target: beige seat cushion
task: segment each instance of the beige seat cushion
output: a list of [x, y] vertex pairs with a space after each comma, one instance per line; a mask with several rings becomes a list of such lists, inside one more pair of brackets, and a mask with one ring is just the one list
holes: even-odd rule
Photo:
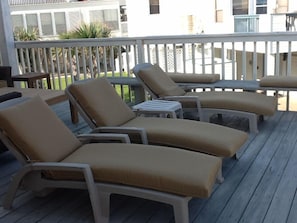
[[[66, 158], [63, 162], [85, 163], [90, 164], [96, 181], [103, 182], [108, 182], [136, 186], [168, 192], [186, 196], [201, 197], [208, 197], [211, 193], [216, 176], [221, 165], [221, 161], [218, 157], [209, 156], [198, 153], [172, 148], [132, 144], [96, 144], [85, 145]], [[73, 177], [66, 173], [65, 177]]]
[[261, 79], [259, 83], [261, 87], [271, 87], [288, 88], [296, 88], [297, 86], [297, 76], [266, 76]]
[[75, 136], [56, 115], [41, 98], [35, 97], [20, 104], [1, 110], [0, 111], [0, 126], [9, 136], [16, 146], [22, 150], [21, 152], [29, 157], [30, 160], [35, 161], [45, 161], [49, 162], [62, 160], [81, 145], [80, 141]]
[[216, 82], [220, 80], [220, 75], [218, 74], [193, 74], [175, 73], [167, 73], [167, 74], [174, 82], [187, 83], [212, 83]]
[[120, 125], [126, 122], [135, 117], [134, 112], [124, 103], [122, 99], [117, 93], [113, 87], [106, 78], [99, 78], [95, 79], [91, 79], [86, 81], [81, 82], [77, 82], [69, 86], [69, 90], [76, 99], [79, 104], [83, 107], [88, 116], [92, 118], [95, 122], [97, 126], [115, 126]]
[[221, 157], [231, 157], [237, 152], [244, 143], [248, 137], [247, 133], [234, 129], [209, 123], [180, 119], [153, 118], [151, 117], [137, 117], [122, 126], [128, 126], [141, 127], [145, 129], [148, 135], [148, 138], [151, 144], [165, 145], [183, 148], [191, 150], [198, 151]]
[[[260, 115], [265, 115], [269, 116], [274, 114], [277, 109], [277, 99], [271, 96], [267, 96], [263, 94], [248, 92], [231, 92], [223, 91], [225, 92], [211, 91], [205, 92], [187, 92], [186, 96], [187, 95], [194, 96], [198, 96], [202, 107], [209, 108], [225, 109], [241, 111], [253, 113]], [[194, 106], [194, 102], [192, 105], [186, 104], [191, 107]]]
[[156, 64], [146, 68], [141, 68], [137, 74], [140, 79], [148, 86], [149, 86], [152, 92], [158, 96], [156, 97], [171, 96], [175, 96], [184, 95], [185, 91], [176, 84], [160, 67]]

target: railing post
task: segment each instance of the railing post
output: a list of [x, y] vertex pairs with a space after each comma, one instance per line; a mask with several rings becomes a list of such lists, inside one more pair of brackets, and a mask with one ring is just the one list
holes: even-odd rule
[[145, 62], [144, 55], [144, 47], [143, 40], [139, 38], [139, 39], [136, 40], [137, 50], [137, 61], [135, 61], [135, 64], [139, 63], [143, 63]]
[[8, 66], [12, 67], [12, 74], [17, 74], [19, 73], [18, 68], [15, 48], [14, 44], [14, 40], [12, 28], [12, 24], [10, 12], [10, 8], [8, 2], [8, 0], [4, 1], [0, 1], [0, 33], [1, 31], [0, 39], [1, 45], [0, 43], [1, 61], [1, 65]]

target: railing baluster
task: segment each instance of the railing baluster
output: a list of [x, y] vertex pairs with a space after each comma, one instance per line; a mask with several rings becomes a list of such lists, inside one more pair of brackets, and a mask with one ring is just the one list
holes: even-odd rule
[[238, 79], [235, 77], [235, 64], [236, 60], [235, 53], [235, 44], [236, 43], [232, 42], [231, 58], [232, 64], [232, 80]]
[[276, 57], [275, 62], [276, 60], [275, 65], [275, 75], [280, 76], [280, 68], [279, 64], [280, 60], [279, 47], [280, 43], [279, 45], [279, 41], [277, 41], [276, 44]]
[[221, 61], [222, 69], [221, 67], [222, 71], [221, 69], [222, 75], [222, 79], [224, 80], [226, 79], [225, 74], [225, 45], [223, 41], [221, 44], [221, 57], [222, 63]]
[[203, 75], [206, 71], [205, 70], [205, 45], [203, 42], [201, 45], [201, 57], [202, 71]]
[[186, 63], [186, 47], [184, 42], [182, 45], [182, 56], [183, 60], [182, 58], [183, 69], [183, 73], [187, 73], [187, 71], [186, 66], [187, 68]]
[[165, 68], [164, 68], [167, 73], [168, 71], [168, 55], [167, 57], [168, 53], [167, 44], [164, 44], [164, 62], [165, 66], [164, 64]]
[[173, 47], [173, 72], [177, 72], [177, 65], [176, 50], [176, 45], [174, 42]]
[[94, 71], [93, 66], [94, 68], [93, 59], [93, 55], [92, 51], [93, 53], [93, 49], [90, 45], [87, 49], [88, 55], [87, 62], [88, 60], [87, 65], [88, 63], [87, 67], [89, 67], [89, 72], [87, 73], [90, 73], [90, 77], [93, 78], [94, 78]]
[[246, 80], [246, 42], [241, 43], [243, 44], [242, 57], [242, 72], [241, 76], [242, 74], [242, 79], [245, 80]]
[[114, 71], [115, 71], [114, 61], [113, 57], [114, 59], [114, 46], [111, 46], [109, 59], [111, 68], [112, 76], [113, 78], [115, 75]]
[[[58, 79], [59, 89], [62, 89], [61, 77], [60, 73], [61, 74], [60, 64], [60, 60], [59, 51], [57, 47], [55, 49], [56, 58], [57, 72]], [[61, 48], [60, 49], [61, 51]]]
[[264, 61], [264, 65], [263, 63], [264, 68], [263, 75], [264, 77], [267, 76], [267, 72], [268, 68], [267, 70], [268, 66], [268, 41], [265, 41], [265, 48]]
[[252, 73], [253, 71], [252, 75], [254, 81], [255, 80], [257, 79], [257, 72], [258, 68], [257, 70], [258, 66], [257, 55], [256, 51], [257, 53], [257, 43], [255, 42], [253, 42], [254, 48], [253, 54], [252, 67]]
[[214, 42], [212, 42], [211, 45], [211, 69], [212, 73], [216, 73], [215, 66], [215, 62], [216, 64], [215, 59], [215, 49]]
[[75, 54], [75, 59], [76, 65], [75, 63], [76, 73], [76, 80], [80, 80], [80, 65], [79, 56], [79, 52], [78, 47], [76, 47], [74, 48]]
[[195, 67], [196, 62], [195, 64], [196, 58], [195, 60], [196, 50], [195, 43], [192, 43], [191, 46], [191, 52], [192, 66], [192, 73], [196, 73], [196, 65]]
[[155, 63], [159, 64], [160, 63], [159, 50], [159, 45], [157, 44], [155, 44]]
[[292, 50], [291, 52], [292, 48], [292, 41], [290, 41], [288, 42], [288, 46], [287, 61], [287, 69], [286, 74], [287, 76], [291, 75], [292, 71], [291, 66], [292, 68]]

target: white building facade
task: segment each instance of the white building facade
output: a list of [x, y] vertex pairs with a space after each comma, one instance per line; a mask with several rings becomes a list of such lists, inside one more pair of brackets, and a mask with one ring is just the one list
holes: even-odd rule
[[[297, 0], [214, 0], [210, 1], [198, 0], [185, 0], [181, 1], [163, 0], [126, 0], [128, 21], [128, 35], [132, 37], [137, 36], [158, 36], [165, 35], [212, 34], [264, 32], [273, 32], [296, 31], [297, 23]], [[261, 46], [257, 48], [257, 70], [259, 79], [263, 76], [264, 51]], [[246, 59], [247, 68], [252, 69], [253, 58], [254, 44], [246, 45], [245, 51], [247, 51]], [[270, 52], [268, 52], [268, 59], [269, 69], [268, 73], [273, 74], [275, 66], [275, 51], [273, 47], [270, 47]], [[280, 65], [282, 73], [286, 73], [286, 65], [285, 56], [288, 51], [288, 47], [281, 47], [280, 50], [284, 58]], [[236, 61], [240, 61], [242, 57], [242, 46], [236, 47]], [[228, 63], [233, 59], [229, 57], [228, 46], [225, 54], [227, 58], [223, 58], [228, 70]], [[297, 46], [293, 46], [293, 62], [297, 62], [297, 55], [295, 56], [297, 50]], [[237, 67], [238, 73], [241, 73], [241, 64], [237, 63]], [[169, 52], [173, 49], [163, 49], [160, 46], [158, 50]], [[215, 58], [219, 67], [222, 59], [222, 58]], [[221, 55], [219, 45], [217, 48], [217, 55]], [[199, 63], [200, 59], [199, 55], [195, 60]], [[297, 69], [291, 72], [297, 73]], [[152, 54], [155, 49], [152, 47]], [[170, 59], [168, 65], [170, 68]], [[251, 70], [247, 72], [252, 74]], [[211, 53], [208, 58], [211, 58]], [[205, 49], [207, 52], [207, 45]]]
[[15, 31], [23, 29], [30, 31], [31, 30], [37, 30], [41, 39], [51, 39], [56, 38], [61, 34], [72, 30], [78, 27], [82, 24], [88, 24], [92, 22], [100, 22], [108, 26], [112, 31], [112, 36], [121, 36], [122, 34], [120, 19], [120, 2], [116, 0], [112, 1], [47, 1], [43, 4], [41, 2], [45, 0], [31, 1], [31, 3], [21, 4], [19, 0], [18, 2], [12, 0], [10, 6], [12, 19], [13, 29]]

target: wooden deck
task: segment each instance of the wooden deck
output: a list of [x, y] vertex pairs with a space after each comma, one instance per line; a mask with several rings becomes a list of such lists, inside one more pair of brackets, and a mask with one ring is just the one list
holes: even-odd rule
[[[190, 218], [192, 223], [210, 223], [214, 222], [225, 223], [246, 222], [250, 223], [265, 222], [269, 223], [274, 222], [280, 223], [284, 222], [295, 223], [297, 218], [297, 197], [296, 193], [297, 183], [297, 144], [297, 112], [279, 112], [259, 124], [259, 134], [251, 135], [245, 147], [240, 151], [240, 160], [228, 159], [224, 160], [223, 172], [225, 179], [223, 184], [215, 186], [212, 196], [208, 199], [193, 199], [190, 203]], [[37, 222], [41, 223], [70, 222], [93, 222], [93, 218], [87, 191], [70, 190], [60, 189], [43, 198], [36, 198], [30, 192], [20, 191], [15, 200], [13, 210], [5, 210], [0, 206], [0, 223], [12, 223], [16, 222], [25, 223]], [[165, 223], [174, 222], [172, 208], [167, 205], [136, 198], [117, 195], [113, 195], [111, 199], [111, 215], [110, 222], [115, 223], [123, 222], [130, 223]], [[0, 155], [0, 194], [2, 198], [8, 186], [10, 176], [18, 169], [19, 165], [9, 152], [5, 152]], [[82, 121], [75, 125], [71, 123], [69, 110], [67, 101], [59, 104], [52, 106], [59, 116], [74, 132], [79, 133], [88, 131], [86, 124]], [[224, 124], [239, 128], [247, 131], [247, 120], [239, 119], [232, 117], [223, 117]], [[220, 120], [212, 119], [216, 122]]]

